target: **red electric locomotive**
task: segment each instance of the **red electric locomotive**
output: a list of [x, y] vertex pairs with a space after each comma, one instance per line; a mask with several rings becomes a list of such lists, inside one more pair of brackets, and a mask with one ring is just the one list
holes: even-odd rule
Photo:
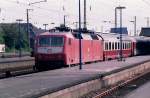
[[[69, 31], [70, 32], [63, 31], [61, 32], [53, 31], [51, 32], [46, 32], [41, 34], [36, 37], [35, 60], [36, 69], [41, 70], [42, 70], [48, 67], [48, 66], [52, 66], [54, 67], [57, 65], [67, 65], [78, 64], [79, 62], [79, 36], [77, 32], [73, 32]], [[96, 61], [103, 60], [103, 45], [102, 38], [97, 36], [96, 34], [87, 33], [83, 33], [81, 34], [82, 42], [82, 61], [83, 63], [92, 62]]]

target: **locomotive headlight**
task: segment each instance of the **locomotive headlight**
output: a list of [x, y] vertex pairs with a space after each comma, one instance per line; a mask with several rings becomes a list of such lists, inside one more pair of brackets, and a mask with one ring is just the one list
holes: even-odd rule
[[57, 56], [60, 60], [62, 57], [62, 55], [60, 54]]
[[52, 53], [52, 49], [48, 49], [47, 52], [48, 53]]
[[39, 54], [38, 57], [40, 59], [43, 57]]

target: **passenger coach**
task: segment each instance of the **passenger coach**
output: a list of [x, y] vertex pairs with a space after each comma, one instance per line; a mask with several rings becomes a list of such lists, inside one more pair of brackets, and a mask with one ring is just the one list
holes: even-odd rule
[[[103, 52], [104, 60], [109, 60], [119, 58], [120, 49], [121, 45], [120, 47], [121, 44], [120, 43], [119, 34], [103, 33], [97, 33], [99, 37], [100, 36], [101, 36], [103, 40], [103, 47], [104, 51]], [[123, 37], [122, 40], [122, 56], [124, 57], [128, 57], [132, 55], [132, 49], [133, 45], [132, 47], [132, 42], [130, 38], [128, 36], [124, 35], [121, 37]]]

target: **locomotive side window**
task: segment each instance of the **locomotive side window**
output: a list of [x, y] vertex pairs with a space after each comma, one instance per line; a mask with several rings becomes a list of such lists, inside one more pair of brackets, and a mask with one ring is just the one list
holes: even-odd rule
[[69, 38], [68, 44], [71, 45], [71, 39]]
[[81, 38], [81, 40], [82, 38], [83, 40], [82, 35], [76, 34], [76, 33], [72, 35], [77, 39]]
[[97, 36], [98, 35], [92, 34], [91, 36], [93, 40], [99, 40]]

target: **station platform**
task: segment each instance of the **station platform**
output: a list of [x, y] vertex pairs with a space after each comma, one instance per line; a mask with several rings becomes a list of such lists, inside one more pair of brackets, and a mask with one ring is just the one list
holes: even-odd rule
[[77, 85], [81, 83], [85, 83], [86, 82], [102, 76], [102, 75], [111, 74], [121, 70], [126, 69], [139, 64], [150, 61], [150, 56], [136, 56], [138, 57], [134, 57], [126, 58], [125, 61], [119, 61], [119, 62], [116, 60], [107, 61], [95, 63], [83, 65], [83, 69], [81, 70], [80, 71], [78, 66], [77, 66], [69, 68], [66, 68], [49, 71], [41, 72], [27, 75], [14, 77], [6, 79], [0, 80], [0, 98], [37, 98], [45, 95], [51, 93], [70, 87]]

